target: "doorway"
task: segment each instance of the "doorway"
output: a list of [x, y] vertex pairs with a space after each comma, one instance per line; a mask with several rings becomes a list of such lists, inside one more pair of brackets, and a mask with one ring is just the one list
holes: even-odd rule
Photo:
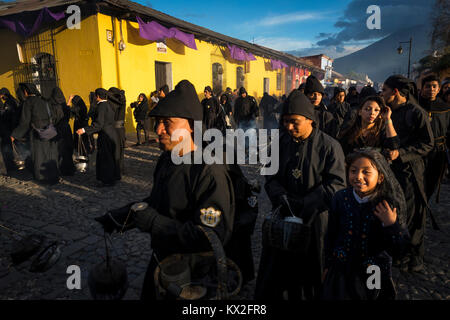
[[156, 90], [167, 84], [168, 86], [170, 91], [171, 91], [173, 86], [172, 81], [172, 67], [171, 63], [170, 63], [155, 61], [155, 74]]

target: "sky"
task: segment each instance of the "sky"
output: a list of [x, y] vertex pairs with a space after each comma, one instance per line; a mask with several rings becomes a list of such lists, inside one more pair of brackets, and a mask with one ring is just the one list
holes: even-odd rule
[[[227, 0], [223, 1], [177, 0], [162, 1], [156, 0], [136, 0], [138, 2], [175, 17], [226, 35], [282, 51], [295, 51], [301, 55], [309, 55], [323, 53], [333, 58], [346, 55], [363, 48], [402, 28], [424, 23], [429, 19], [429, 13], [432, 6], [432, 0], [299, 0], [295, 1], [281, 0], [277, 1], [261, 0], [257, 1], [251, 0], [243, 1]], [[367, 7], [371, 5], [379, 5], [381, 10], [381, 30], [369, 30], [366, 25], [366, 21], [371, 14], [366, 13]]]

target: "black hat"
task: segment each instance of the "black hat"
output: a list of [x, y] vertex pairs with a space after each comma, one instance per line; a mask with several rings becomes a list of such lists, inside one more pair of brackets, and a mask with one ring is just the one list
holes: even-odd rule
[[283, 110], [283, 114], [294, 114], [301, 115], [305, 117], [314, 121], [316, 120], [314, 110], [314, 106], [306, 96], [306, 95], [298, 90], [293, 90], [290, 94], [287, 99], [284, 103]]
[[199, 100], [194, 86], [187, 80], [182, 80], [176, 85], [175, 89], [168, 94], [165, 98], [158, 103], [154, 109], [150, 112], [150, 116], [155, 117], [176, 117], [189, 119], [203, 121], [203, 108]]
[[298, 87], [298, 90], [304, 90], [306, 85], [307, 84], [303, 83], [299, 85], [301, 86]]
[[323, 96], [324, 92], [324, 88], [320, 82], [315, 76], [311, 75], [306, 79], [305, 91], [304, 89], [305, 94], [310, 94], [314, 92], [318, 92], [322, 94]]

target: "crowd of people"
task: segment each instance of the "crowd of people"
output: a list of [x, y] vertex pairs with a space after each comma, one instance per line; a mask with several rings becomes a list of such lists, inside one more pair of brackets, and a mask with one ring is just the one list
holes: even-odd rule
[[[217, 98], [209, 85], [204, 88], [205, 98], [200, 102], [194, 86], [187, 80], [180, 81], [172, 92], [167, 86], [151, 94], [150, 101], [143, 92], [131, 105], [137, 124], [137, 145], [141, 145], [141, 131], [144, 131], [144, 144], [150, 141], [149, 132], [155, 130], [162, 152], [154, 172], [154, 184], [149, 197], [143, 200], [149, 205], [129, 216], [135, 202], [96, 218], [108, 232], [136, 227], [151, 234], [154, 253], [160, 261], [171, 254], [209, 250], [209, 243], [197, 226], [206, 227], [214, 231], [226, 248], [241, 231], [250, 236], [254, 228], [240, 228], [242, 191], [236, 183], [236, 176], [244, 177], [238, 165], [230, 164], [173, 164], [170, 153], [180, 141], [172, 141], [171, 136], [178, 128], [194, 132], [193, 121], [202, 121], [205, 128], [219, 130], [256, 128], [256, 118], [262, 113], [264, 128], [280, 130], [279, 153], [280, 168], [276, 174], [266, 177], [265, 190], [272, 204], [273, 211], [290, 218], [282, 226], [292, 228], [292, 218], [300, 219], [307, 233], [307, 239], [285, 230], [283, 243], [295, 243], [293, 247], [278, 246], [275, 239], [265, 234], [256, 282], [255, 299], [395, 299], [395, 289], [391, 276], [392, 265], [405, 272], [420, 272], [424, 267], [424, 234], [428, 215], [435, 230], [439, 227], [429, 205], [432, 195], [439, 192], [447, 172], [450, 123], [450, 78], [441, 82], [433, 74], [422, 79], [420, 93], [413, 81], [400, 75], [393, 75], [385, 80], [381, 93], [369, 85], [358, 92], [353, 86], [347, 91], [337, 87], [328, 106], [323, 100], [325, 89], [316, 77], [310, 75], [305, 83], [280, 100], [265, 93], [259, 104], [243, 87], [233, 92], [229, 88]], [[73, 174], [72, 151], [82, 142], [88, 153], [97, 148], [97, 179], [110, 186], [123, 175], [124, 121], [126, 104], [124, 92], [116, 88], [98, 89], [91, 94], [89, 114], [80, 96], [71, 96], [67, 103], [59, 87], [55, 88], [50, 98], [43, 98], [32, 84], [20, 84], [17, 93], [19, 103], [5, 89], [1, 89], [2, 107], [2, 150], [28, 134], [35, 179], [56, 182], [60, 174]], [[152, 258], [144, 281], [143, 298], [156, 299], [153, 277], [158, 262]], [[239, 267], [246, 270], [253, 261], [244, 258], [251, 250], [249, 241], [232, 249]], [[381, 288], [368, 288], [366, 284], [369, 266], [378, 266], [381, 271]], [[71, 117], [75, 118], [74, 135], [67, 124]], [[190, 155], [198, 147], [190, 136]], [[266, 214], [266, 220], [275, 219], [274, 215]], [[92, 137], [93, 133], [99, 134], [94, 144]], [[253, 274], [246, 277], [246, 282], [254, 278]], [[49, 132], [53, 123], [55, 132]]]

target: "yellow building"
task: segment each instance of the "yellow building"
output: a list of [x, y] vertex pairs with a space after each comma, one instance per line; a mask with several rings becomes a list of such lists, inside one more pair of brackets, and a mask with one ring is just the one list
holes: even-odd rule
[[[215, 92], [224, 91], [227, 86], [233, 89], [244, 86], [250, 94], [259, 100], [265, 91], [278, 96], [288, 93], [293, 89], [290, 68], [272, 69], [271, 59], [282, 61], [291, 67], [297, 68], [306, 66], [294, 57], [284, 53], [226, 36], [175, 18], [147, 7], [125, 0], [79, 1], [49, 0], [31, 0], [0, 5], [0, 43], [2, 43], [0, 65], [0, 87], [6, 87], [13, 93], [20, 82], [34, 82], [45, 96], [54, 86], [60, 86], [67, 98], [72, 94], [78, 94], [84, 99], [87, 105], [89, 93], [98, 87], [109, 88], [113, 86], [125, 90], [127, 100], [126, 125], [127, 132], [134, 130], [135, 124], [129, 104], [137, 99], [139, 93], [149, 94], [166, 83], [171, 90], [180, 80], [187, 79], [193, 83], [202, 100], [204, 87], [210, 85]], [[195, 35], [196, 50], [191, 49], [178, 40], [169, 38], [162, 42], [149, 41], [141, 37], [136, 15], [146, 22], [154, 21], [167, 28], [174, 27], [183, 32]], [[16, 27], [19, 20], [31, 29], [39, 14], [48, 14], [43, 10], [48, 10], [53, 14], [65, 12], [65, 16], [57, 21], [49, 16], [34, 34], [30, 35], [10, 30], [4, 22], [14, 22]], [[227, 45], [233, 45], [254, 55], [256, 60], [244, 62], [232, 59]], [[76, 22], [78, 7], [80, 15], [79, 29], [67, 27], [69, 22]], [[70, 5], [76, 5], [74, 12]]]

